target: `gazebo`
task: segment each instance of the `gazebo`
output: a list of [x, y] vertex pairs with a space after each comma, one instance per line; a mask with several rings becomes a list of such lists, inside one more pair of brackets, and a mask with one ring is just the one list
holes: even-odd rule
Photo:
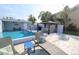
[[[58, 24], [57, 23], [52, 21], [47, 21], [49, 22], [42, 22], [37, 24], [45, 24], [44, 25], [45, 28], [47, 24], [48, 26], [48, 34], [50, 34], [50, 27], [51, 25], [55, 25], [55, 32], [57, 32], [57, 26]], [[37, 26], [38, 26], [39, 25], [37, 25]]]

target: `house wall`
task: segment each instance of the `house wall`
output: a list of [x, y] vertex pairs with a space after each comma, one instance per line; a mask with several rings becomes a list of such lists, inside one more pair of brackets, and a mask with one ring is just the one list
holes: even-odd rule
[[76, 9], [69, 14], [69, 18], [72, 20], [69, 22], [74, 23], [79, 29], [79, 8], [77, 9]]
[[2, 32], [2, 21], [0, 19], [0, 32]]
[[30, 23], [25, 23], [24, 25], [24, 29], [27, 30], [36, 30], [37, 26], [38, 25], [34, 25]]
[[3, 22], [3, 31], [12, 31], [16, 30], [14, 31], [21, 30], [23, 29], [23, 24], [25, 23], [13, 22]]
[[13, 30], [13, 26], [15, 26], [10, 22], [3, 22], [4, 27], [3, 25], [3, 31], [12, 31]]

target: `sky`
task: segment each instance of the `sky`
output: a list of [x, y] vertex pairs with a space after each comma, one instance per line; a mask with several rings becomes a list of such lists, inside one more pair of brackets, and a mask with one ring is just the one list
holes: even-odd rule
[[[67, 5], [71, 8], [78, 4], [78, 0], [54, 0], [56, 1], [52, 0], [51, 2], [47, 3], [43, 4], [45, 3], [41, 4], [43, 3], [39, 4], [40, 3], [36, 4], [0, 4], [0, 18], [8, 16], [9, 17], [13, 17], [19, 19], [23, 19], [27, 20], [29, 15], [31, 14], [35, 16], [37, 20], [37, 22], [41, 22], [40, 21], [38, 18], [39, 13], [42, 11], [49, 11], [53, 14], [58, 12], [62, 10], [63, 10], [63, 8]], [[47, 2], [48, 2], [48, 0], [44, 1]], [[39, 1], [38, 0], [38, 2], [39, 2]], [[49, 5], [49, 3], [50, 3], [50, 4]]]

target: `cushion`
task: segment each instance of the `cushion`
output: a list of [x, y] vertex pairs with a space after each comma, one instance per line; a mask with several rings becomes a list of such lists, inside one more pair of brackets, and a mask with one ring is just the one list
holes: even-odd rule
[[33, 48], [34, 46], [33, 42], [29, 41], [28, 41], [24, 43], [25, 48]]
[[44, 36], [40, 36], [39, 43], [44, 43], [45, 41], [45, 37]]

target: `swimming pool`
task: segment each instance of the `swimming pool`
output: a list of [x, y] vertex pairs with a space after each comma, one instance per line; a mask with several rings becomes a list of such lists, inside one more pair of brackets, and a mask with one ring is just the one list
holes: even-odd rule
[[12, 32], [6, 32], [0, 33], [0, 38], [11, 37], [13, 42], [15, 40], [20, 40], [20, 38], [30, 37], [31, 36], [35, 35], [35, 33], [34, 32], [26, 31], [16, 31]]

